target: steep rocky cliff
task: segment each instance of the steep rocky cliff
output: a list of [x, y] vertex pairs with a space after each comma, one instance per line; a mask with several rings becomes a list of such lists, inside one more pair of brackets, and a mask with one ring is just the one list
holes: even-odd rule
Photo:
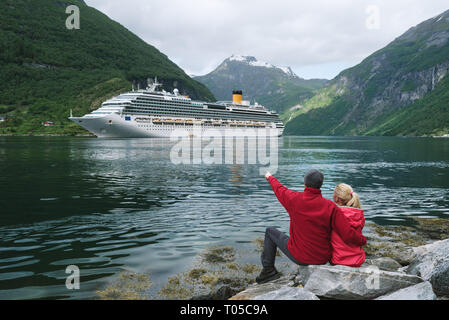
[[[290, 115], [286, 130], [286, 134], [321, 135], [356, 135], [365, 134], [388, 135], [426, 135], [447, 133], [449, 128], [447, 84], [445, 80], [449, 70], [449, 11], [445, 12], [414, 27], [385, 47], [367, 58], [360, 64], [344, 71], [331, 81], [314, 97], [308, 100], [301, 109]], [[404, 115], [411, 120], [404, 126]], [[431, 101], [422, 102], [425, 97]], [[419, 120], [425, 120], [425, 127]], [[314, 125], [318, 120], [320, 125]], [[403, 128], [398, 130], [400, 124]]]

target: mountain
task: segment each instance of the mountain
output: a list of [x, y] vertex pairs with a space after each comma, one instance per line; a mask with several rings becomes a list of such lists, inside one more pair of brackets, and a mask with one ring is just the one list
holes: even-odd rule
[[449, 70], [449, 10], [412, 28], [385, 47], [371, 55], [358, 65], [342, 72], [332, 80], [312, 98], [305, 102], [302, 108], [284, 115], [284, 119], [290, 120], [286, 126], [285, 133], [299, 135], [439, 135], [449, 133], [449, 80], [447, 75]]
[[244, 99], [259, 103], [273, 110], [281, 111], [299, 104], [306, 99], [312, 97], [315, 90], [321, 88], [327, 80], [317, 79], [309, 80], [305, 80], [299, 77], [292, 71], [290, 67], [277, 67], [271, 64], [258, 60], [254, 57], [250, 56], [244, 56], [234, 55], [225, 60], [213, 71], [207, 75], [194, 77], [194, 79], [206, 85], [219, 100], [231, 100], [233, 90], [243, 90]]
[[[0, 5], [0, 73], [0, 115], [11, 120], [0, 123], [0, 133], [12, 134], [25, 133], [81, 133], [83, 129], [67, 120], [69, 110], [73, 108], [73, 114], [79, 116], [99, 107], [102, 101], [124, 91], [130, 90], [133, 82], [143, 87], [148, 78], [157, 77], [167, 91], [177, 87], [181, 93], [189, 95], [193, 98], [211, 101], [215, 100], [213, 94], [203, 85], [191, 78], [165, 55], [139, 38], [124, 27], [97, 10], [88, 6], [82, 1], [39, 0], [37, 5], [36, 0], [1, 0]], [[65, 21], [70, 15], [66, 13], [66, 7], [72, 4], [77, 5], [80, 11], [80, 29], [67, 30]], [[43, 127], [41, 123], [48, 120], [55, 123], [54, 127]]]

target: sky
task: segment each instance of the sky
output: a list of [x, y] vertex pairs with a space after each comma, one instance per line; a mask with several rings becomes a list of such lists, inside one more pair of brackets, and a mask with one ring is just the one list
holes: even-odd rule
[[277, 66], [290, 66], [297, 75], [306, 79], [315, 78], [332, 79], [342, 71], [359, 63], [371, 54], [385, 46], [410, 28], [449, 9], [449, 1], [443, 0], [269, 0], [84, 0], [87, 4], [99, 10], [118, 22], [166, 55], [189, 75], [203, 75], [212, 71], [225, 59], [233, 55], [249, 55]]

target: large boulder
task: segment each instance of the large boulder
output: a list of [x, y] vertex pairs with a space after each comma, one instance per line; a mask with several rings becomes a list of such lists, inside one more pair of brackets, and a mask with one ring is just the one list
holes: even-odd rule
[[449, 295], [449, 239], [439, 241], [420, 247], [414, 248], [415, 253], [415, 257], [407, 269], [407, 273], [421, 277], [432, 284], [434, 292], [438, 295]]
[[437, 298], [433, 290], [430, 282], [426, 281], [413, 286], [408, 287], [386, 295], [380, 297], [375, 300], [436, 300]]
[[228, 299], [237, 293], [236, 290], [232, 289], [231, 287], [226, 285], [227, 286], [223, 286], [218, 289], [213, 291], [208, 294], [196, 296], [192, 297], [191, 300], [226, 300]]
[[366, 267], [370, 266], [370, 265], [379, 267], [379, 269], [387, 271], [398, 271], [402, 266], [400, 263], [393, 259], [388, 257], [380, 257], [382, 258], [368, 259], [367, 259], [362, 267]]
[[371, 299], [417, 284], [423, 281], [420, 277], [399, 272], [384, 271], [375, 266], [356, 268], [341, 266], [322, 265], [318, 266], [310, 265], [312, 266], [298, 266], [298, 278], [294, 281], [304, 283], [304, 289], [311, 292], [319, 297], [334, 299], [353, 300]]
[[262, 284], [253, 284], [243, 291], [232, 297], [228, 300], [251, 300], [258, 296], [275, 291], [292, 284], [291, 276], [285, 276], [276, 280]]
[[301, 287], [290, 287], [286, 286], [277, 290], [266, 293], [252, 298], [252, 300], [320, 300], [316, 295], [308, 291]]

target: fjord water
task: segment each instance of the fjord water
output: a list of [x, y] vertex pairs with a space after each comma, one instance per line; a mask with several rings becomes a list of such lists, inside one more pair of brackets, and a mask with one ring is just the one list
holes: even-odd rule
[[[128, 270], [150, 274], [152, 281], [162, 283], [170, 276], [187, 270], [201, 250], [212, 245], [231, 245], [237, 248], [247, 246], [256, 238], [262, 237], [266, 226], [276, 226], [288, 233], [288, 215], [279, 203], [256, 165], [176, 165], [171, 162], [169, 154], [174, 143], [167, 139], [104, 139], [73, 137], [0, 137], [0, 299], [65, 298], [96, 298], [95, 290], [100, 290], [121, 271]], [[324, 195], [330, 199], [334, 185], [343, 182], [351, 184], [361, 197], [367, 220], [382, 224], [410, 224], [412, 217], [449, 217], [449, 139], [384, 137], [284, 137], [279, 139], [279, 162], [276, 176], [285, 185], [297, 191], [303, 190], [302, 175], [311, 168], [318, 168], [325, 173]], [[73, 264], [81, 269], [80, 290], [68, 290], [65, 285], [66, 267]], [[258, 254], [254, 252], [253, 261], [258, 261]]]

